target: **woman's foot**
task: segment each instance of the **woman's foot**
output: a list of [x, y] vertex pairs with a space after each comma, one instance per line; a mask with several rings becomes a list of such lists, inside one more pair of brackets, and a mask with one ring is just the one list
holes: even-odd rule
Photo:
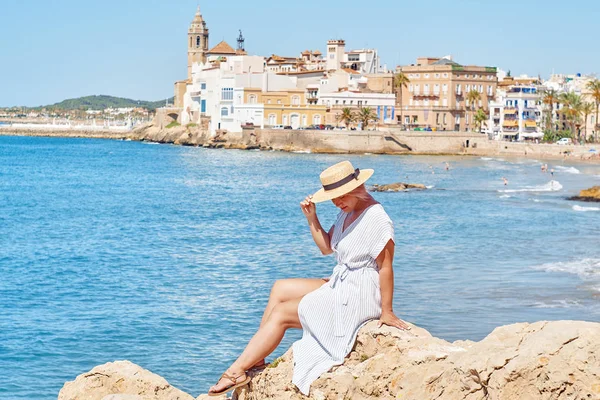
[[211, 387], [208, 393], [209, 396], [219, 396], [224, 394], [238, 387], [244, 386], [249, 383], [250, 379], [244, 372], [236, 372], [227, 370], [221, 377], [217, 384]]

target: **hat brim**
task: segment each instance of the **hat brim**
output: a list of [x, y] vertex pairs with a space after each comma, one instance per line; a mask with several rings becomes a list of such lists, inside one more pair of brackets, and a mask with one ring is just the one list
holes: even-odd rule
[[332, 190], [326, 191], [322, 188], [312, 195], [312, 203], [318, 203], [333, 199], [344, 195], [350, 192], [366, 182], [374, 173], [374, 169], [361, 169], [358, 179], [355, 179], [343, 185], [338, 188]]

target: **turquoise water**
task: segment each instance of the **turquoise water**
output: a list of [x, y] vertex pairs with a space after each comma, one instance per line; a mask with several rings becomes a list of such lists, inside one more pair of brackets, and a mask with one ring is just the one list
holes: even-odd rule
[[[571, 319], [600, 321], [600, 204], [566, 202], [565, 197], [600, 182], [600, 165], [549, 163], [556, 171], [553, 184], [535, 160], [444, 157], [343, 156], [214, 150], [130, 142], [77, 139], [0, 137], [0, 399], [55, 399], [63, 383], [105, 361], [128, 359], [165, 377], [172, 384], [192, 394], [204, 393], [245, 345], [259, 323], [271, 285], [277, 279], [289, 277], [319, 277], [329, 274], [335, 260], [321, 256], [312, 241], [298, 202], [317, 187], [320, 170], [347, 157], [358, 167], [376, 169], [371, 183], [406, 181], [434, 186], [429, 192], [375, 193], [396, 224], [395, 293], [394, 306], [398, 315], [448, 340], [484, 338], [495, 326], [524, 321]], [[330, 203], [317, 207], [325, 226], [331, 225], [337, 211]], [[301, 333], [290, 332], [274, 355], [282, 354]], [[451, 171], [444, 171], [444, 161], [450, 162]], [[505, 188], [501, 177], [510, 180]]]

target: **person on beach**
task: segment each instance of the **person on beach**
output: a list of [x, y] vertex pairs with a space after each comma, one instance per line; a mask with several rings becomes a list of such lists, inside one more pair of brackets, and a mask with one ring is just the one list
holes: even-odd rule
[[445, 162], [445, 170], [448, 171], [449, 171], [450, 167], [449, 163], [447, 162]]
[[554, 170], [553, 167], [550, 171], [552, 178], [554, 177]]
[[502, 179], [504, 183], [505, 186], [509, 185], [508, 184], [508, 179], [506, 177], [502, 177]]
[[[393, 223], [382, 206], [367, 191], [364, 184], [374, 174], [372, 169], [355, 169], [348, 160], [326, 169], [320, 176], [322, 188], [313, 195], [305, 198], [299, 205], [307, 220], [313, 240], [323, 255], [335, 254], [337, 264], [329, 278], [321, 279], [287, 279], [275, 281], [259, 329], [238, 358], [225, 372], [214, 387], [210, 387], [209, 396], [217, 396], [248, 383], [251, 378], [246, 374], [250, 369], [263, 367], [267, 356], [276, 349], [288, 328], [303, 329], [303, 338], [293, 344], [294, 371], [292, 381], [304, 395], [308, 395], [312, 382], [333, 366], [342, 364], [354, 345], [359, 328], [370, 320], [379, 319], [379, 326], [386, 325], [409, 331], [410, 326], [396, 316], [392, 308], [394, 285], [394, 276], [392, 266], [395, 248]], [[316, 212], [316, 203], [331, 200], [340, 211], [333, 226], [327, 231], [322, 227]]]

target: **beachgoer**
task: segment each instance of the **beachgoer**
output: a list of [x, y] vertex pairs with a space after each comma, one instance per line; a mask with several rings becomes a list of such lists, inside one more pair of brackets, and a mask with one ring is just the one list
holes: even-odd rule
[[508, 185], [508, 181], [506, 177], [502, 177], [502, 179], [504, 183], [505, 187], [506, 186]]
[[[311, 196], [306, 197], [300, 204], [302, 211], [306, 218], [314, 241], [324, 256], [335, 253], [337, 263], [331, 276], [325, 279], [286, 279], [275, 282], [259, 328], [243, 352], [221, 377], [217, 384], [210, 389], [209, 396], [221, 395], [233, 389], [247, 384], [250, 379], [246, 373], [251, 368], [265, 365], [265, 359], [280, 343], [286, 330], [290, 328], [303, 329], [303, 338], [293, 344], [294, 370], [292, 381], [304, 395], [308, 395], [311, 383], [332, 367], [341, 364], [354, 345], [359, 328], [369, 320], [379, 319], [379, 324], [409, 330], [410, 326], [395, 315], [392, 306], [394, 283], [392, 264], [395, 248], [393, 223], [382, 206], [367, 191], [364, 184], [373, 174], [373, 169], [355, 169], [350, 162], [344, 161], [324, 170], [320, 177], [323, 188]], [[322, 227], [316, 212], [315, 203], [331, 200], [340, 211], [333, 226], [327, 231]]]
[[445, 162], [445, 167], [446, 171], [449, 171], [450, 167], [449, 163], [447, 162]]
[[551, 169], [550, 172], [553, 178], [554, 174], [554, 169]]

